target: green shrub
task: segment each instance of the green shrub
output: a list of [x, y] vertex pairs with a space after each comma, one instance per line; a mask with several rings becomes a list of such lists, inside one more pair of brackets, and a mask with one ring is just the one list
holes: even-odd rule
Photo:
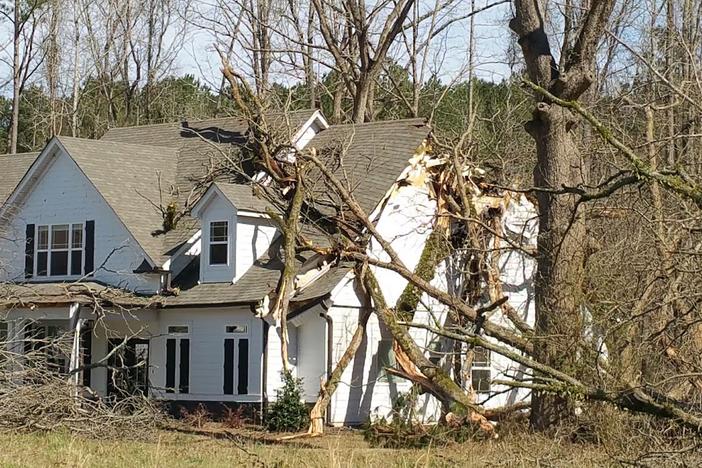
[[266, 422], [266, 426], [269, 431], [283, 432], [284, 431], [297, 431], [303, 429], [309, 422], [308, 410], [305, 404], [302, 400], [302, 379], [294, 378], [291, 372], [281, 372], [284, 386], [276, 391], [276, 401], [271, 405], [267, 414]]

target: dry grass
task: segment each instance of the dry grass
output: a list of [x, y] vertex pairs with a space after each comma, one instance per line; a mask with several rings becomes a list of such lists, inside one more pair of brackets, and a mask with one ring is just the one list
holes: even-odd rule
[[67, 433], [33, 434], [29, 435], [5, 434], [0, 438], [0, 466], [53, 466], [128, 467], [157, 466], [179, 467], [183, 466], [274, 466], [345, 467], [374, 466], [391, 467], [456, 466], [601, 466], [617, 464], [605, 451], [595, 446], [558, 443], [539, 436], [528, 435], [502, 440], [461, 444], [417, 450], [397, 450], [369, 448], [358, 431], [336, 430], [320, 438], [277, 442], [276, 437], [258, 432], [237, 431], [232, 439], [162, 431], [155, 442], [100, 441], [73, 436]]

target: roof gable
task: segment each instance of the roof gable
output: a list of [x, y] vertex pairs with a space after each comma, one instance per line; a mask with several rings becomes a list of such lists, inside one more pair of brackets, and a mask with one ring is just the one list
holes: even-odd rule
[[161, 211], [170, 199], [170, 192], [175, 176], [175, 167], [177, 155], [175, 150], [168, 148], [65, 137], [56, 137], [59, 143], [91, 182], [146, 253], [154, 266], [162, 264], [164, 260], [162, 236], [157, 235], [163, 223], [163, 215]]

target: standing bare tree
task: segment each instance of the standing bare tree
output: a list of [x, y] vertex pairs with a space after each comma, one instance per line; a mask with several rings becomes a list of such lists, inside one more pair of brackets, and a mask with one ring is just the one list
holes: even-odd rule
[[[538, 361], [558, 369], [572, 369], [577, 354], [572, 344], [577, 343], [582, 329], [581, 308], [583, 295], [582, 284], [587, 240], [584, 215], [576, 212], [576, 196], [562, 192], [562, 187], [581, 187], [587, 182], [588, 162], [582, 159], [576, 140], [575, 129], [579, 117], [540, 94], [537, 98], [531, 121], [526, 124], [526, 129], [536, 143], [537, 163], [534, 173], [534, 184], [539, 187], [538, 198], [540, 230], [538, 244], [538, 270], [536, 282], [536, 335], [550, 338], [536, 341], [535, 355]], [[579, 33], [572, 45], [565, 46], [563, 51], [565, 58], [562, 69], [558, 67], [545, 27], [545, 1], [514, 0], [515, 15], [509, 25], [518, 36], [529, 79], [538, 86], [565, 100], [577, 100], [586, 92], [595, 79], [593, 72], [598, 46], [605, 32], [608, 20], [615, 4], [615, 0], [595, 0], [582, 4], [586, 9], [575, 29]], [[558, 422], [571, 413], [570, 400], [558, 395], [536, 392], [533, 396], [531, 423], [536, 429], [545, 429]]]
[[32, 75], [36, 72], [44, 58], [39, 36], [40, 21], [45, 12], [45, 0], [14, 0], [11, 6], [5, 4], [1, 5], [0, 12], [9, 22], [12, 26], [12, 62], [11, 66], [12, 74], [12, 112], [9, 136], [8, 153], [17, 153], [17, 145], [21, 97], [25, 87]]

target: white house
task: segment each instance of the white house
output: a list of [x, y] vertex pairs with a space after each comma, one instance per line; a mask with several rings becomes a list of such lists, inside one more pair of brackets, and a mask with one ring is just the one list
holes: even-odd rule
[[[247, 137], [247, 124], [236, 117], [194, 122], [111, 129], [100, 141], [55, 136], [40, 153], [0, 156], [5, 176], [0, 182], [0, 297], [5, 313], [0, 328], [9, 345], [21, 353], [27, 337], [48, 336], [64, 330], [77, 330], [73, 354], [66, 357], [66, 368], [107, 361], [130, 367], [127, 372], [112, 372], [99, 365], [76, 376], [78, 381], [105, 397], [141, 390], [154, 398], [183, 403], [246, 403], [262, 407], [273, 398], [281, 383], [280, 329], [263, 313], [275, 291], [283, 264], [279, 231], [270, 216], [272, 205], [235, 173], [251, 171], [242, 146]], [[410, 269], [417, 264], [437, 206], [426, 183], [407, 182], [412, 176], [411, 160], [420, 160], [431, 131], [422, 119], [330, 126], [319, 111], [298, 111], [271, 119], [295, 148], [321, 148], [329, 168], [342, 179]], [[299, 274], [289, 316], [289, 365], [296, 376], [303, 378], [306, 401], [314, 402], [320, 386], [346, 348], [364, 302], [352, 268], [320, 254], [304, 252], [291, 261], [299, 262]], [[327, 412], [330, 424], [359, 424], [372, 415], [386, 415], [397, 395], [410, 389], [410, 383], [387, 375], [382, 369], [393, 364], [391, 337], [372, 315], [362, 347], [346, 371]], [[506, 250], [502, 258], [502, 277], [509, 300], [526, 321], [532, 321], [532, 260], [519, 250]], [[474, 364], [473, 385], [488, 406], [498, 406], [525, 398], [526, 394], [489, 385], [500, 373], [520, 373], [516, 365], [497, 356], [481, 354]], [[521, 198], [506, 204], [504, 229], [534, 239], [533, 207]], [[375, 270], [388, 303], [394, 303], [407, 283], [394, 272]], [[324, 217], [339, 201], [319, 183], [311, 207]], [[444, 320], [445, 307], [425, 297], [416, 321]], [[428, 350], [437, 350], [438, 338], [413, 328], [414, 339]], [[444, 264], [433, 281], [448, 290], [452, 281]], [[163, 218], [186, 206], [188, 213], [167, 229]], [[421, 410], [427, 418], [437, 417], [437, 404], [426, 397]], [[317, 246], [331, 242], [324, 235], [303, 231]], [[372, 241], [369, 254], [383, 258], [382, 248]]]

